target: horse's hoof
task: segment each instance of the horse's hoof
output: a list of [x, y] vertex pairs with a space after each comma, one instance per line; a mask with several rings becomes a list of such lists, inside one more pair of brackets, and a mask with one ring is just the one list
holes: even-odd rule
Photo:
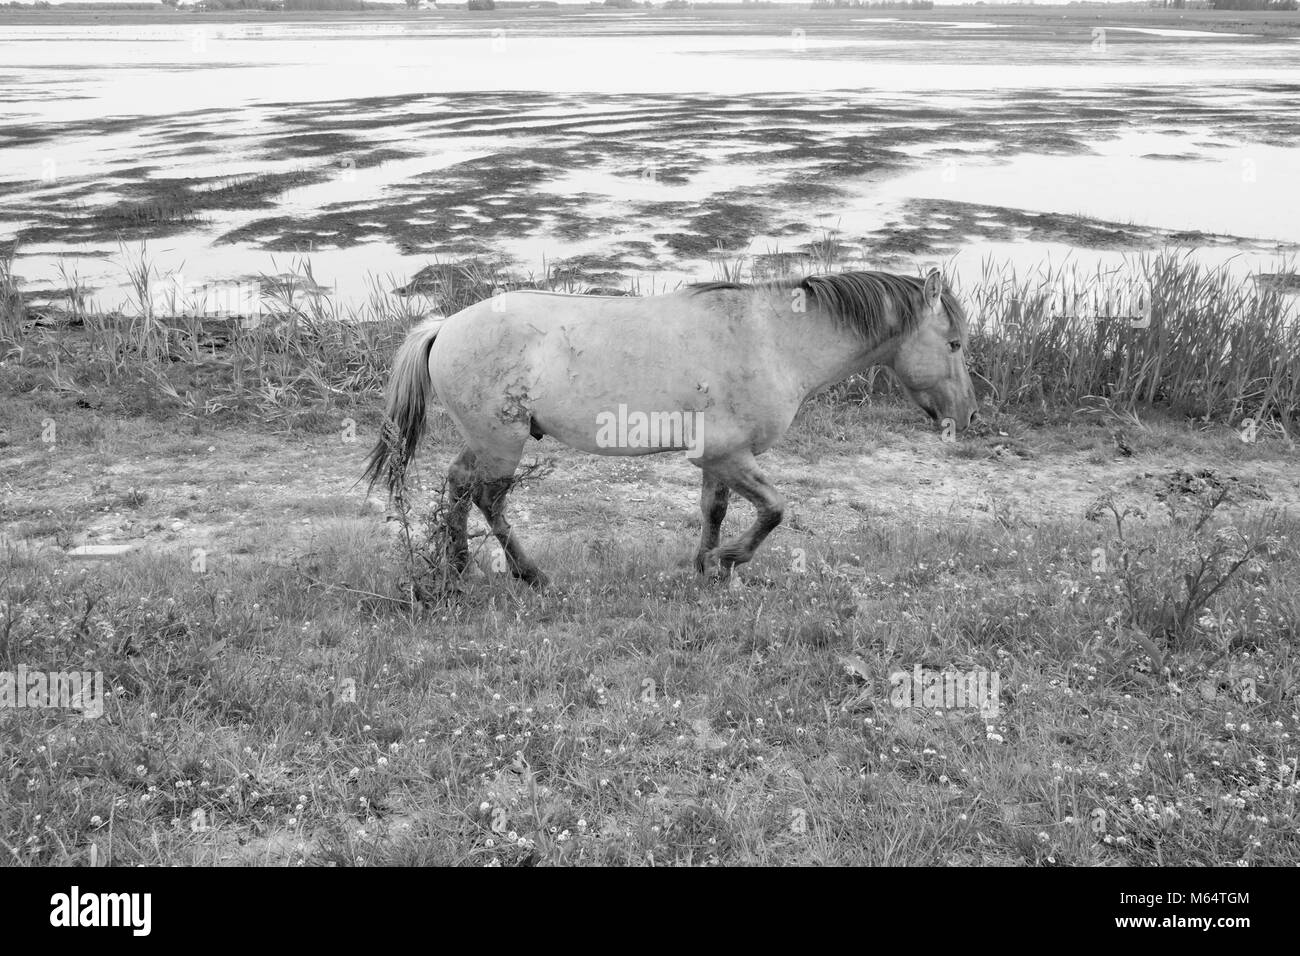
[[[718, 566], [715, 579], [724, 584], [731, 580], [732, 572], [735, 567], [744, 561], [738, 561], [734, 553], [729, 553], [726, 545], [719, 545], [702, 556], [704, 567], [716, 561]], [[703, 572], [703, 567], [697, 566]]]
[[521, 575], [521, 579], [527, 584], [535, 590], [541, 591], [549, 586], [550, 582], [548, 577], [541, 571], [534, 571], [525, 575]]

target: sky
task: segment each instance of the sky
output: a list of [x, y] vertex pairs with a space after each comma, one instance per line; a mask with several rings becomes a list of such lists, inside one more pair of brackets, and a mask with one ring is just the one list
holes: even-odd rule
[[[150, 0], [47, 0], [53, 7], [66, 2], [71, 3], [84, 3], [91, 2], [107, 5], [128, 4], [146, 2]], [[934, 0], [936, 6], [959, 6], [970, 3], [970, 0]], [[555, 0], [563, 5], [572, 5], [584, 6], [588, 5], [588, 0]], [[1037, 5], [1064, 5], [1070, 0], [1036, 0]], [[391, 2], [395, 5], [404, 5], [402, 0], [368, 0], [368, 2], [381, 3]], [[799, 5], [807, 5], [812, 0], [787, 0]], [[181, 0], [182, 6], [195, 0]], [[17, 0], [21, 3], [28, 3], [32, 0]], [[990, 0], [990, 5], [995, 5], [997, 0]], [[772, 0], [779, 3], [783, 0]]]

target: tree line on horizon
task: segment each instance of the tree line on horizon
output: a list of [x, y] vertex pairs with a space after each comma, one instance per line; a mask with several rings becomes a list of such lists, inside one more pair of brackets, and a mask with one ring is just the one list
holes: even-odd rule
[[1212, 8], [1218, 10], [1230, 10], [1253, 11], [1257, 10], [1280, 11], [1284, 12], [1300, 10], [1300, 0], [1211, 0]]
[[[308, 10], [347, 11], [388, 8], [394, 4], [362, 0], [199, 0], [186, 5], [189, 9], [227, 10], [304, 11]], [[10, 0], [0, 3], [0, 7], [72, 10], [99, 10], [109, 6], [116, 10], [154, 10], [160, 5], [180, 9], [181, 0], [157, 0], [153, 2], [124, 3], [88, 2], [51, 3], [46, 0], [29, 1]], [[898, 10], [933, 10], [935, 0], [811, 0], [811, 8]], [[767, 7], [775, 5], [768, 0], [733, 0], [729, 2], [678, 0], [603, 0], [605, 6], [626, 8], [658, 6], [669, 9], [692, 7], [740, 6]], [[1208, 7], [1215, 10], [1291, 12], [1300, 10], [1300, 0], [1208, 0]], [[499, 8], [558, 7], [558, 0], [462, 0], [441, 4], [449, 8], [462, 6], [469, 11], [490, 11]], [[1188, 9], [1188, 0], [1162, 0], [1148, 5], [1176, 9]], [[404, 0], [407, 6], [416, 8], [422, 0]], [[997, 0], [993, 0], [987, 5], [998, 6]], [[1117, 7], [1133, 4], [1117, 3]]]
[[817, 8], [825, 7], [842, 8], [861, 8], [893, 10], [930, 10], [934, 8], [934, 0], [813, 0], [812, 7]]

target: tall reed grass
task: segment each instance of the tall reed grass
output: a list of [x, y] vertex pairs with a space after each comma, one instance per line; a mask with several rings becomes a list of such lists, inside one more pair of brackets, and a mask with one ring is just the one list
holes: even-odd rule
[[[1300, 422], [1300, 329], [1294, 305], [1275, 285], [1242, 280], [1223, 268], [1205, 268], [1187, 254], [1166, 253], [1134, 259], [1122, 270], [1041, 269], [1021, 276], [1008, 266], [987, 263], [979, 280], [960, 290], [970, 321], [970, 364], [986, 400], [1003, 409], [1026, 405], [1071, 410], [1099, 402], [1130, 412], [1158, 406], [1195, 419], [1238, 425], [1247, 417], [1289, 432]], [[159, 307], [158, 286], [166, 283], [143, 252], [126, 258], [128, 309], [107, 314], [92, 312], [76, 272], [64, 270], [67, 302], [54, 322], [34, 322], [9, 259], [0, 262], [0, 363], [44, 372], [44, 383], [59, 388], [130, 385], [196, 416], [247, 410], [272, 419], [302, 407], [379, 397], [394, 349], [411, 325], [429, 313], [451, 314], [501, 291], [523, 288], [576, 292], [582, 284], [558, 268], [524, 279], [488, 262], [431, 266], [399, 296], [389, 291], [397, 284], [372, 277], [368, 302], [344, 308], [316, 282], [309, 259], [301, 259], [288, 274], [260, 277], [252, 313], [214, 318], [175, 299]], [[826, 401], [852, 401], [889, 389], [888, 376], [872, 373], [830, 394]], [[785, 269], [834, 269], [830, 256], [820, 255], [806, 263], [788, 260]], [[745, 263], [719, 260], [728, 278], [741, 279]], [[770, 261], [751, 268], [751, 277], [772, 278]], [[39, 374], [24, 378], [29, 387], [41, 387]]]
[[[1165, 253], [1136, 259], [1126, 270], [1089, 274], [1058, 269], [1020, 278], [1012, 269], [987, 264], [979, 282], [965, 296], [971, 321], [971, 363], [996, 402], [1077, 406], [1094, 397], [1129, 410], [1158, 406], [1205, 421], [1240, 422], [1245, 416], [1290, 427], [1300, 421], [1300, 327], [1293, 304], [1274, 287], [1235, 278], [1226, 268], [1206, 268], [1187, 254]], [[1132, 289], [1146, 297], [1147, 315], [1138, 311]]]

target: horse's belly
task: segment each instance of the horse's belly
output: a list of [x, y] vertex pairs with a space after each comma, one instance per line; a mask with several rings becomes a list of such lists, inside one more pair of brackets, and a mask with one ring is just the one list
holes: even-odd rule
[[707, 434], [710, 405], [694, 395], [674, 394], [659, 390], [640, 390], [629, 388], [616, 394], [605, 393], [593, 394], [570, 388], [559, 393], [540, 386], [532, 404], [533, 421], [539, 430], [572, 447], [595, 454], [615, 456], [634, 456], [670, 451], [689, 451], [699, 447]]

